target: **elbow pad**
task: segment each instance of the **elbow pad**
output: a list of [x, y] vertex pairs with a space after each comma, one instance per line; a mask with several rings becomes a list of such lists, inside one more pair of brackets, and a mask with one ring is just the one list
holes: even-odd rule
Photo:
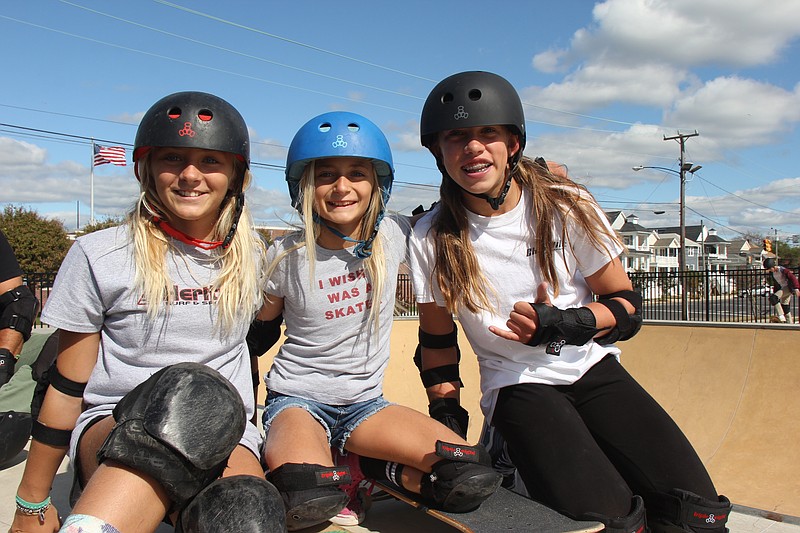
[[39, 309], [39, 301], [26, 285], [21, 285], [0, 296], [0, 329], [12, 329], [18, 331], [26, 342], [30, 337], [32, 327]]
[[263, 321], [255, 319], [251, 324], [247, 335], [246, 340], [250, 354], [256, 356], [260, 357], [267, 351], [280, 339], [281, 333], [280, 327], [283, 320], [282, 313], [273, 319], [268, 321]]
[[[606, 334], [594, 340], [600, 344], [607, 345], [619, 341], [623, 341], [631, 338], [640, 330], [642, 323], [642, 300], [641, 295], [637, 292], [629, 290], [625, 290], [605, 295], [600, 295], [597, 302], [608, 308], [614, 316], [617, 324]], [[621, 298], [629, 302], [635, 309], [634, 313], [630, 315], [624, 305], [613, 298]]]
[[[459, 364], [461, 356], [460, 349], [457, 342], [457, 326], [453, 321], [453, 332], [446, 334], [441, 334], [437, 335], [426, 333], [419, 327], [418, 336], [419, 343], [416, 348], [414, 358], [414, 362], [420, 372], [420, 376], [424, 386], [428, 388], [435, 385], [447, 382], [457, 382], [461, 388], [464, 385], [460, 378]], [[455, 364], [445, 365], [425, 370], [422, 367], [422, 357], [421, 348], [423, 347], [433, 349], [441, 349], [455, 347], [457, 356], [457, 360]]]

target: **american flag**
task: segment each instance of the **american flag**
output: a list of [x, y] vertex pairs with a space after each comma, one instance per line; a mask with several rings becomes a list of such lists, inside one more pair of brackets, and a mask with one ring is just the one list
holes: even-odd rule
[[125, 148], [120, 146], [113, 146], [107, 147], [95, 144], [94, 147], [94, 157], [93, 162], [94, 166], [110, 163], [119, 166], [126, 166], [126, 159]]

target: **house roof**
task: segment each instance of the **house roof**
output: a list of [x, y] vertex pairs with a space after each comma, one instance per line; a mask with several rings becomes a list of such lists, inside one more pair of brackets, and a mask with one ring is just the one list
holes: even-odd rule
[[[687, 237], [695, 241], [702, 240], [700, 236], [702, 235], [703, 229], [703, 225], [686, 225], [685, 228], [685, 233]], [[673, 226], [669, 227], [663, 227], [651, 228], [660, 234], [665, 234], [669, 233], [680, 234], [680, 226]]]
[[656, 247], [664, 248], [665, 247], [679, 247], [678, 240], [673, 236], [667, 236], [665, 237], [661, 237], [657, 238], [655, 242], [651, 247], [655, 248]]
[[727, 240], [722, 238], [717, 235], [708, 235], [704, 241], [706, 244], [711, 243], [729, 243], [731, 242]]
[[622, 233], [631, 233], [635, 232], [644, 233], [650, 233], [651, 230], [641, 225], [630, 222], [626, 222], [618, 231]]

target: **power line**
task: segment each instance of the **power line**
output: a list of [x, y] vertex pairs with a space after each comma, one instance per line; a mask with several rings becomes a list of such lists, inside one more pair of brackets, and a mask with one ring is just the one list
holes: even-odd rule
[[[410, 94], [333, 76], [271, 60], [184, 36], [149, 26], [104, 12], [96, 10], [65, 0], [58, 0], [67, 5], [152, 31], [190, 42], [259, 61], [344, 83], [417, 100], [424, 100], [424, 98]], [[160, 0], [153, 0], [158, 3], [218, 22], [261, 34], [314, 50], [396, 73], [434, 83], [438, 81], [377, 64], [283, 37], [178, 5]], [[221, 70], [203, 65], [127, 47], [61, 31], [56, 29], [0, 15], [0, 17], [72, 37], [174, 61], [194, 66], [216, 70], [257, 80], [291, 87], [274, 81]], [[616, 124], [632, 126], [643, 124], [622, 121], [558, 109], [522, 101], [522, 105], [542, 110]], [[604, 130], [582, 126], [576, 126], [530, 119], [525, 120], [529, 123], [561, 128], [582, 130], [600, 133], [619, 133], [619, 130]], [[352, 101], [356, 100], [340, 96], [321, 93], [315, 90], [299, 87], [293, 87], [298, 89]], [[652, 126], [660, 130], [668, 129], [667, 127], [653, 124]], [[368, 105], [379, 105], [357, 100]], [[409, 111], [394, 109], [403, 112]]]

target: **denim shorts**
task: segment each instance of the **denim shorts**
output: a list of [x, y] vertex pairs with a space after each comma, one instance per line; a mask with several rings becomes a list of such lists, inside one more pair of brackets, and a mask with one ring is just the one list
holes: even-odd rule
[[352, 404], [339, 406], [326, 404], [307, 399], [269, 392], [267, 398], [262, 420], [264, 431], [268, 435], [271, 423], [283, 410], [293, 407], [299, 407], [304, 409], [312, 415], [325, 429], [329, 445], [336, 448], [343, 454], [346, 441], [358, 425], [376, 413], [392, 404], [384, 399], [382, 395], [376, 398]]

